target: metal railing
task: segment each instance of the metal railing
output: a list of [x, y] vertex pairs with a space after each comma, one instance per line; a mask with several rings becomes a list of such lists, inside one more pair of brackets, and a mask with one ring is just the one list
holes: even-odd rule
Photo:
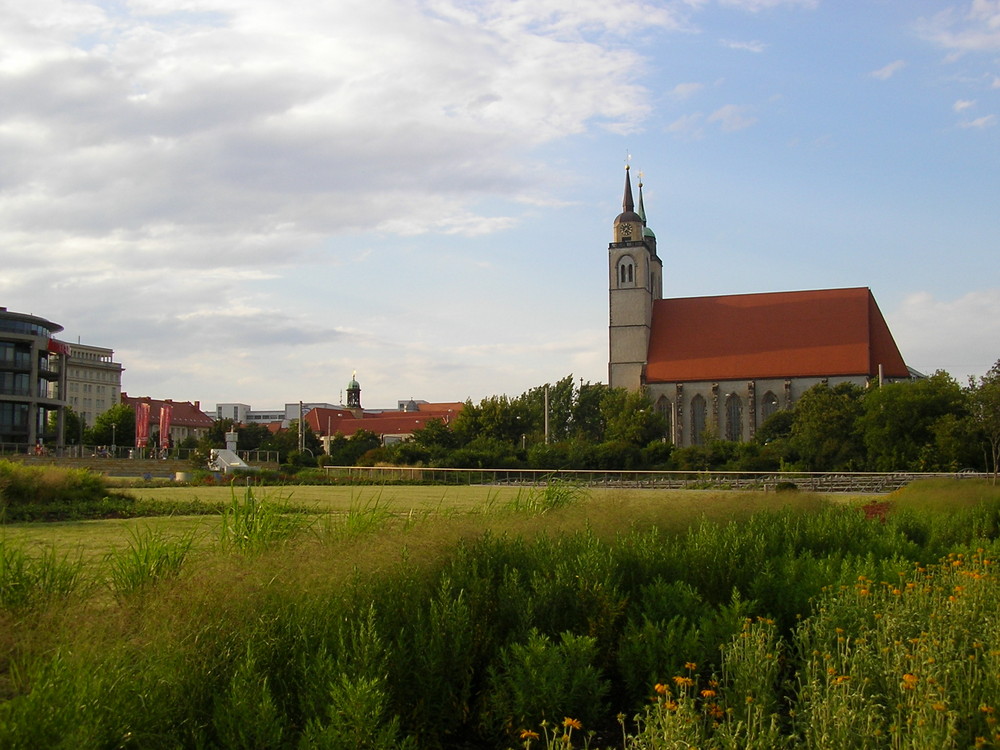
[[512, 486], [542, 486], [554, 481], [569, 482], [591, 487], [658, 489], [731, 489], [772, 491], [786, 486], [816, 492], [890, 492], [918, 479], [941, 478], [985, 478], [992, 475], [986, 473], [912, 472], [811, 472], [639, 471], [510, 469], [461, 469], [451, 468], [326, 466], [330, 479], [361, 483], [413, 483]]

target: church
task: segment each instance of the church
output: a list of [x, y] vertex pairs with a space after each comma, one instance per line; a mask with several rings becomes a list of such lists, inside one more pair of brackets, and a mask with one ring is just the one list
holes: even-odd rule
[[640, 178], [637, 205], [634, 200], [629, 170], [626, 166], [623, 209], [614, 221], [613, 240], [609, 245], [609, 386], [645, 391], [668, 424], [668, 437], [676, 446], [701, 445], [710, 434], [733, 442], [751, 440], [762, 421], [781, 409], [790, 409], [803, 392], [819, 383], [853, 383], [863, 387], [872, 382], [906, 381], [917, 375], [907, 367], [871, 292], [867, 287], [662, 299], [663, 262], [657, 253], [656, 236], [647, 225]]

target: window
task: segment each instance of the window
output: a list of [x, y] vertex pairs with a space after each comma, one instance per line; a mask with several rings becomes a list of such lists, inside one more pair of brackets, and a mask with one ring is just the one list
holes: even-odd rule
[[631, 256], [626, 255], [619, 258], [617, 271], [618, 285], [620, 288], [631, 287], [635, 286], [635, 267], [634, 262]]
[[672, 414], [671, 403], [665, 396], [661, 396], [657, 401], [655, 407], [656, 411], [663, 417], [665, 426], [664, 436], [669, 440], [673, 440], [672, 431]]
[[726, 425], [726, 439], [730, 441], [741, 441], [743, 429], [742, 422], [742, 404], [741, 400], [737, 394], [729, 394], [726, 399], [726, 412], [727, 416]]
[[761, 411], [762, 421], [765, 421], [779, 411], [779, 404], [778, 399], [774, 393], [769, 390], [763, 397]]
[[702, 445], [703, 443], [706, 424], [707, 410], [706, 400], [699, 394], [694, 397], [691, 402], [691, 441], [693, 445]]

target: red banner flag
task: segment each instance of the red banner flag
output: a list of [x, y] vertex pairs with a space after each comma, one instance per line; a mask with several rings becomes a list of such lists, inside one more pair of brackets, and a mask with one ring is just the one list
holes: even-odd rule
[[160, 408], [159, 431], [159, 436], [160, 448], [163, 450], [168, 450], [170, 446], [169, 436], [172, 414], [172, 405], [166, 404]]
[[147, 402], [140, 402], [136, 408], [136, 427], [135, 444], [137, 448], [141, 448], [145, 447], [149, 439], [150, 419], [150, 404]]

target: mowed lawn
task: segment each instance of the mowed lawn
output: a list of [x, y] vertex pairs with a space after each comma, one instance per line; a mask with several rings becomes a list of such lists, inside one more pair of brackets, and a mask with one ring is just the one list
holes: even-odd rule
[[[522, 524], [513, 524], [516, 531], [587, 528], [609, 535], [637, 526], [657, 525], [681, 531], [705, 518], [717, 521], [742, 518], [756, 511], [792, 506], [814, 508], [828, 502], [859, 503], [871, 498], [860, 496], [823, 496], [804, 493], [772, 493], [737, 491], [585, 488], [576, 490], [576, 499], [567, 506], [539, 517], [521, 517]], [[508, 509], [537, 497], [543, 489], [481, 486], [416, 486], [358, 487], [296, 486], [252, 488], [256, 498], [308, 513], [318, 527], [349, 515], [380, 514], [407, 521], [465, 517], [481, 530], [496, 527], [512, 530]], [[33, 554], [55, 554], [92, 562], [102, 560], [110, 551], [127, 547], [138, 533], [154, 532], [166, 538], [193, 535], [196, 549], [217, 542], [222, 519], [218, 513], [202, 515], [173, 514], [124, 519], [60, 522], [13, 523], [0, 527], [0, 538]], [[177, 487], [138, 487], [127, 490], [129, 494], [163, 504], [166, 512], [172, 504], [203, 503], [214, 508], [245, 496], [246, 488], [181, 486]]]

